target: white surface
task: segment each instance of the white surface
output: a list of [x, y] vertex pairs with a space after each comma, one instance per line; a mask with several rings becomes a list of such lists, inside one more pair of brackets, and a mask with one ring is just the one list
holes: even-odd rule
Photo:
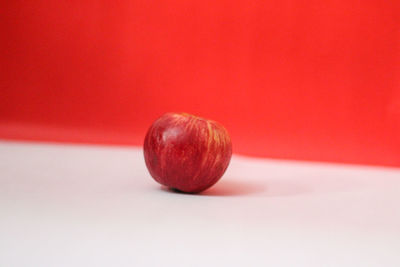
[[191, 195], [174, 193], [163, 189], [151, 179], [145, 167], [141, 150], [137, 148], [24, 144], [0, 142], [0, 267], [37, 266], [215, 266], [352, 266], [400, 266], [400, 170], [396, 169], [293, 162], [253, 159], [235, 156], [226, 174], [220, 182], [203, 195]]

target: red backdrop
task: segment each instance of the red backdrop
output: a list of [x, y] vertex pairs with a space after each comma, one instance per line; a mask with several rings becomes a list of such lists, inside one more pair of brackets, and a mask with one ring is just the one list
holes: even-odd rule
[[259, 156], [400, 166], [400, 2], [396, 0], [388, 1], [331, 0], [213, 1], [182, 1], [178, 0], [156, 1], [38, 1], [1, 1], [0, 130], [0, 138], [141, 145], [147, 128], [155, 118], [167, 111], [184, 111], [221, 121], [231, 133], [235, 152]]

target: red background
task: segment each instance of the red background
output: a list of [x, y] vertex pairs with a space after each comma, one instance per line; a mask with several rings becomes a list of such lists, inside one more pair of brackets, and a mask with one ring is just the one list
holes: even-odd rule
[[147, 128], [155, 118], [167, 111], [184, 111], [220, 121], [231, 133], [235, 152], [270, 157], [400, 166], [400, 1], [313, 0], [231, 1], [38, 1], [1, 1], [0, 29], [1, 33], [0, 84], [0, 138], [15, 139], [141, 145]]

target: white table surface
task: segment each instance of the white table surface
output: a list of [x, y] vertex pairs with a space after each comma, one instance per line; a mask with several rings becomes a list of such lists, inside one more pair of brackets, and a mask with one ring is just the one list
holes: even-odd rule
[[296, 266], [363, 266], [400, 267], [400, 169], [257, 159], [234, 156], [227, 172], [220, 182], [202, 195], [194, 195], [174, 193], [160, 187], [149, 175], [146, 169], [140, 148], [123, 147], [58, 145], [4, 142], [0, 142], [0, 267], [33, 266], [37, 267], [58, 266]]

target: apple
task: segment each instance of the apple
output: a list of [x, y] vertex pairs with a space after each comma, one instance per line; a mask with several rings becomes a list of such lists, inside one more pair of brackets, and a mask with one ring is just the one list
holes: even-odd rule
[[232, 146], [230, 137], [226, 129], [220, 124], [216, 122], [185, 113], [166, 113], [155, 121], [148, 130], [144, 142], [144, 156], [146, 165], [152, 177], [159, 183], [170, 188], [187, 193], [198, 193], [214, 185], [222, 176], [228, 167], [232, 153]]

